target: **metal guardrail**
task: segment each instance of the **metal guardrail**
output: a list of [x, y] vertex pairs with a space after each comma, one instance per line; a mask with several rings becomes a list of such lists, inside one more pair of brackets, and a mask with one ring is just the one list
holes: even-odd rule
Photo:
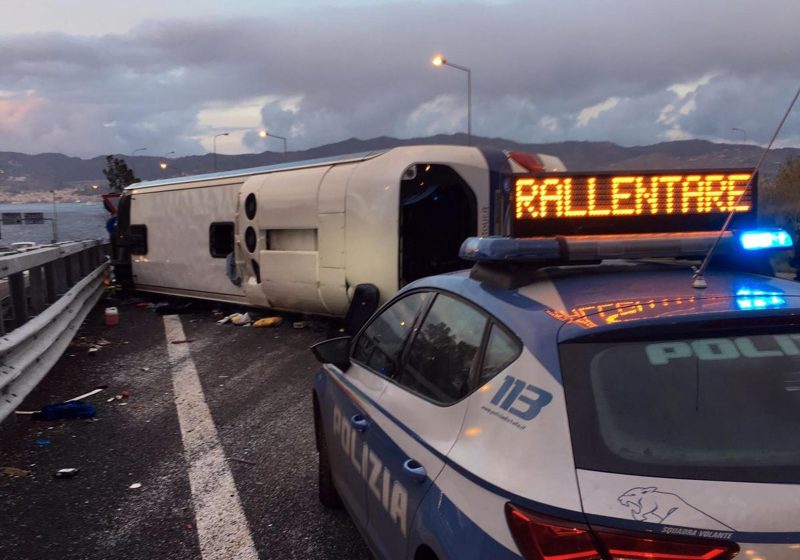
[[0, 306], [0, 421], [8, 416], [34, 388], [54, 365], [68, 346], [86, 316], [96, 303], [103, 292], [103, 275], [108, 265], [107, 255], [108, 243], [104, 241], [81, 241], [63, 243], [0, 254], [0, 283], [0, 298], [10, 300], [9, 310]]

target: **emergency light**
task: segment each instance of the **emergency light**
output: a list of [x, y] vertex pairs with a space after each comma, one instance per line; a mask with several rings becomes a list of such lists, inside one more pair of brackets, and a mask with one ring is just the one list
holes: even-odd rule
[[793, 247], [791, 236], [780, 228], [739, 232], [691, 232], [679, 233], [536, 237], [515, 239], [505, 237], [467, 238], [460, 247], [460, 257], [467, 260], [491, 263], [548, 263], [552, 264], [610, 259], [664, 258], [703, 258], [718, 238], [717, 253], [722, 254], [734, 254], [743, 249], [750, 251], [785, 249]]
[[781, 229], [765, 229], [761, 230], [747, 231], [741, 233], [739, 237], [741, 247], [746, 250], [780, 249], [793, 247], [793, 242], [791, 236], [785, 231]]
[[783, 296], [784, 292], [773, 289], [768, 289], [745, 287], [741, 287], [736, 292], [736, 299], [737, 307], [742, 310], [749, 310], [772, 309], [784, 307], [788, 304], [786, 300]]

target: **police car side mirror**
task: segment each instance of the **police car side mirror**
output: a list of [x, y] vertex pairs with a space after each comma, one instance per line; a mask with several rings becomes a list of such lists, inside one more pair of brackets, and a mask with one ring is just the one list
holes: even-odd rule
[[326, 340], [316, 344], [311, 347], [311, 351], [319, 362], [323, 364], [333, 364], [343, 371], [346, 371], [350, 365], [350, 347], [352, 336], [344, 336]]

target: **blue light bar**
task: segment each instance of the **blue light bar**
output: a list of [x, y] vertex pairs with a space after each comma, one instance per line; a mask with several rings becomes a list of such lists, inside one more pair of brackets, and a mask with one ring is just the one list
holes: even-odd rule
[[788, 304], [783, 296], [783, 292], [775, 289], [763, 289], [747, 287], [742, 287], [737, 290], [736, 295], [736, 303], [739, 309], [744, 310], [749, 310], [772, 309], [784, 307]]
[[502, 261], [525, 262], [539, 262], [558, 259], [562, 257], [560, 245], [556, 238], [538, 238], [518, 239], [503, 237], [470, 237], [465, 240], [460, 248], [459, 255], [462, 259], [477, 261]]
[[743, 249], [749, 250], [784, 249], [793, 247], [793, 242], [791, 236], [785, 231], [781, 229], [761, 229], [757, 230], [745, 231], [740, 233], [739, 238], [740, 244]]

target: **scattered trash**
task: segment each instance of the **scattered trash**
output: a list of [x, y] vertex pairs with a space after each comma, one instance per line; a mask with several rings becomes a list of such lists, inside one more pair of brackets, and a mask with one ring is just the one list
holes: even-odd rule
[[193, 529], [193, 524], [191, 523], [186, 523], [186, 525], [185, 525], [187, 529]]
[[[92, 396], [106, 389], [107, 389], [107, 385], [97, 386], [97, 387], [91, 391], [78, 396], [68, 400], [64, 402], [78, 401], [85, 398]], [[32, 415], [37, 413], [41, 411], [26, 411], [18, 410], [14, 413], [21, 415]]]
[[64, 468], [60, 469], [54, 473], [54, 477], [59, 478], [69, 478], [73, 477], [78, 474], [79, 470], [78, 468]]
[[30, 475], [31, 471], [26, 470], [13, 467], [0, 467], [0, 472], [7, 476], [16, 477], [26, 477]]
[[248, 460], [234, 457], [230, 457], [229, 460], [232, 461], [246, 464], [255, 466], [257, 463], [253, 461]]
[[50, 444], [50, 440], [46, 439], [37, 439], [35, 442], [38, 447], [42, 447], [46, 446]]
[[217, 321], [218, 324], [224, 324], [230, 322], [235, 325], [242, 326], [246, 325], [252, 322], [252, 319], [249, 313], [233, 313]]
[[121, 394], [122, 397], [125, 398], [129, 398], [131, 394], [129, 390], [124, 390]]
[[89, 354], [93, 354], [99, 351], [100, 348], [98, 347], [91, 347], [87, 350]]
[[245, 325], [252, 322], [252, 320], [248, 312], [243, 314], [235, 314], [235, 316], [231, 318], [231, 322], [235, 325], [242, 326], [240, 325]]
[[153, 305], [152, 303], [146, 302], [137, 302], [139, 303], [135, 303], [135, 307], [140, 308], [147, 308]]
[[117, 307], [109, 307], [105, 309], [105, 326], [115, 326], [119, 324], [119, 315]]
[[138, 483], [134, 483], [129, 486], [129, 489], [138, 489], [142, 487], [142, 484], [137, 482]]
[[106, 384], [102, 386], [98, 386], [91, 391], [73, 398], [64, 402], [69, 402], [78, 401], [103, 391], [107, 388]]
[[150, 368], [148, 367], [143, 367], [142, 366], [141, 371], [145, 372], [149, 372], [150, 370]]
[[295, 329], [303, 329], [307, 327], [307, 323], [304, 321], [295, 321], [297, 322], [293, 322], [292, 327]]
[[179, 344], [190, 343], [194, 341], [194, 339], [184, 339], [186, 340], [180, 340], [170, 342], [173, 344]]
[[85, 418], [90, 418], [96, 416], [96, 411], [90, 403], [83, 401], [69, 401], [66, 402], [51, 404], [43, 406], [41, 410], [30, 416], [34, 420], [38, 420], [49, 421], [62, 419]]
[[258, 328], [277, 327], [283, 322], [283, 318], [278, 316], [273, 316], [260, 319], [254, 322], [253, 325], [254, 328]]
[[116, 396], [112, 397], [111, 397], [106, 400], [106, 402], [111, 402], [115, 400], [116, 400]]
[[121, 401], [120, 406], [126, 406], [129, 404], [126, 402], [122, 402]]

